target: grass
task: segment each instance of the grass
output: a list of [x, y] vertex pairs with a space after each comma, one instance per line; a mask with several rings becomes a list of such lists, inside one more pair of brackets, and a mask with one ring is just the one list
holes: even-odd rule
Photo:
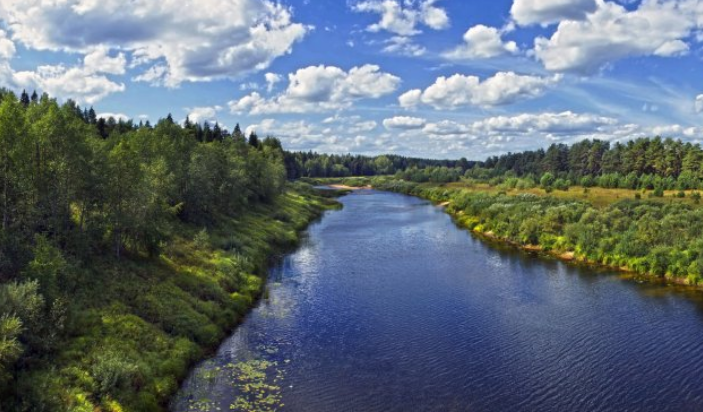
[[299, 184], [271, 204], [255, 206], [242, 215], [221, 218], [209, 228], [176, 223], [174, 241], [166, 245], [158, 258], [131, 256], [119, 261], [106, 257], [76, 271], [72, 296], [73, 319], [66, 344], [48, 362], [21, 375], [11, 404], [18, 410], [108, 412], [135, 411], [142, 412], [167, 410], [169, 400], [194, 363], [212, 351], [232, 330], [252, 306], [262, 291], [268, 266], [272, 258], [294, 246], [298, 240], [298, 233], [326, 209], [335, 207], [336, 202], [320, 197]]

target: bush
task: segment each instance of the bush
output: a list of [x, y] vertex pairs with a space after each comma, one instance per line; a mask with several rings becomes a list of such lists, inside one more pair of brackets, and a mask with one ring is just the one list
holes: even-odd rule
[[551, 188], [555, 181], [555, 178], [553, 174], [549, 172], [547, 172], [541, 177], [540, 181], [540, 185], [544, 188]]
[[204, 228], [196, 234], [193, 240], [194, 247], [200, 250], [206, 250], [210, 245], [210, 238], [207, 230], [208, 229]]
[[132, 380], [137, 374], [138, 370], [137, 366], [126, 359], [123, 354], [110, 351], [106, 351], [98, 354], [92, 362], [91, 375], [95, 380], [97, 384], [99, 393], [103, 395], [113, 393], [114, 390], [127, 387], [132, 384]]
[[568, 191], [570, 184], [569, 180], [565, 180], [560, 178], [554, 181], [553, 186], [556, 190]]

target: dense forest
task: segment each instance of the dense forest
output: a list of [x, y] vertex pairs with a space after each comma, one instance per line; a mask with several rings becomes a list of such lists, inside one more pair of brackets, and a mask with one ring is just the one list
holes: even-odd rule
[[189, 366], [208, 348], [216, 344], [249, 307], [261, 288], [262, 265], [273, 249], [295, 242], [297, 232], [324, 207], [306, 188], [288, 185], [280, 142], [272, 138], [245, 140], [238, 128], [231, 135], [217, 125], [176, 124], [170, 115], [154, 125], [102, 119], [69, 101], [62, 105], [45, 95], [16, 95], [4, 90], [0, 94], [0, 380], [0, 410], [27, 411], [162, 410]]
[[699, 145], [668, 138], [655, 137], [632, 140], [625, 143], [612, 143], [596, 140], [587, 140], [568, 146], [564, 144], [553, 144], [546, 150], [541, 149], [519, 153], [511, 153], [491, 158], [473, 168], [466, 176], [486, 180], [498, 177], [528, 177], [539, 183], [546, 174], [548, 183], [561, 179], [564, 186], [579, 185], [586, 187], [598, 186], [606, 188], [678, 190], [703, 189], [703, 151]]
[[457, 161], [408, 158], [390, 155], [371, 157], [347, 155], [321, 155], [313, 153], [285, 153], [286, 168], [289, 178], [310, 177], [314, 178], [360, 176], [394, 175], [398, 178], [419, 183], [427, 182], [442, 183], [453, 182], [466, 178], [498, 184], [507, 182], [512, 185], [519, 183], [528, 186], [541, 186], [560, 189], [575, 186], [651, 190], [680, 190], [703, 189], [703, 150], [700, 145], [667, 138], [656, 137], [632, 140], [626, 143], [586, 140], [572, 145], [554, 144], [545, 149], [495, 156], [483, 161], [468, 161], [463, 158]]
[[383, 155], [373, 157], [347, 154], [343, 155], [321, 154], [310, 152], [286, 152], [285, 157], [286, 170], [289, 179], [308, 178], [325, 178], [359, 176], [366, 176], [389, 175], [410, 169], [421, 170], [436, 168], [466, 171], [474, 166], [476, 162], [468, 161], [464, 158], [457, 160], [439, 160], [405, 157], [397, 155]]

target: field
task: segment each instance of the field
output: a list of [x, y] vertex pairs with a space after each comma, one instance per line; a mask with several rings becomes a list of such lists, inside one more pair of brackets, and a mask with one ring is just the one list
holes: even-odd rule
[[451, 188], [459, 188], [471, 192], [479, 192], [497, 194], [502, 192], [512, 196], [527, 193], [539, 196], [549, 196], [566, 200], [578, 200], [587, 202], [598, 208], [605, 207], [617, 202], [628, 199], [635, 199], [638, 194], [641, 198], [661, 203], [675, 203], [688, 204], [694, 206], [699, 206], [690, 195], [697, 191], [685, 191], [685, 198], [676, 197], [679, 191], [664, 191], [664, 197], [653, 197], [649, 195], [653, 192], [649, 191], [644, 192], [639, 190], [623, 189], [612, 189], [596, 187], [586, 188], [579, 186], [571, 186], [568, 191], [554, 190], [548, 193], [544, 189], [535, 187], [530, 189], [505, 189], [498, 186], [491, 186], [485, 183], [473, 184], [468, 184], [464, 182], [447, 183], [443, 186]]

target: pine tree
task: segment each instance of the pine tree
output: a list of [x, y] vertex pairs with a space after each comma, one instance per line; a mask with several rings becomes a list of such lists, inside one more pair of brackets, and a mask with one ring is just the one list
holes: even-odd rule
[[38, 103], [39, 99], [39, 97], [35, 90], [34, 90], [31, 96], [31, 103], [35, 104]]
[[88, 117], [87, 121], [91, 124], [96, 125], [97, 123], [97, 116], [95, 111], [93, 107], [91, 107], [88, 112]]
[[21, 95], [20, 102], [25, 108], [29, 106], [30, 102], [30, 98], [28, 94], [27, 94], [25, 90], [24, 89]]
[[96, 125], [99, 134], [103, 139], [107, 139], [108, 135], [108, 132], [106, 123], [105, 119], [101, 117], [97, 120]]
[[248, 142], [249, 144], [250, 145], [256, 148], [259, 148], [259, 141], [258, 137], [255, 132], [256, 131], [252, 131], [250, 134]]
[[217, 141], [222, 142], [223, 140], [223, 132], [218, 122], [216, 122], [213, 128], [212, 135], [214, 141]]
[[213, 133], [211, 128], [209, 122], [206, 121], [203, 126], [203, 141], [208, 143], [213, 141]]
[[235, 141], [240, 141], [245, 140], [245, 137], [241, 130], [239, 123], [237, 123], [235, 127], [233, 132], [232, 137]]

